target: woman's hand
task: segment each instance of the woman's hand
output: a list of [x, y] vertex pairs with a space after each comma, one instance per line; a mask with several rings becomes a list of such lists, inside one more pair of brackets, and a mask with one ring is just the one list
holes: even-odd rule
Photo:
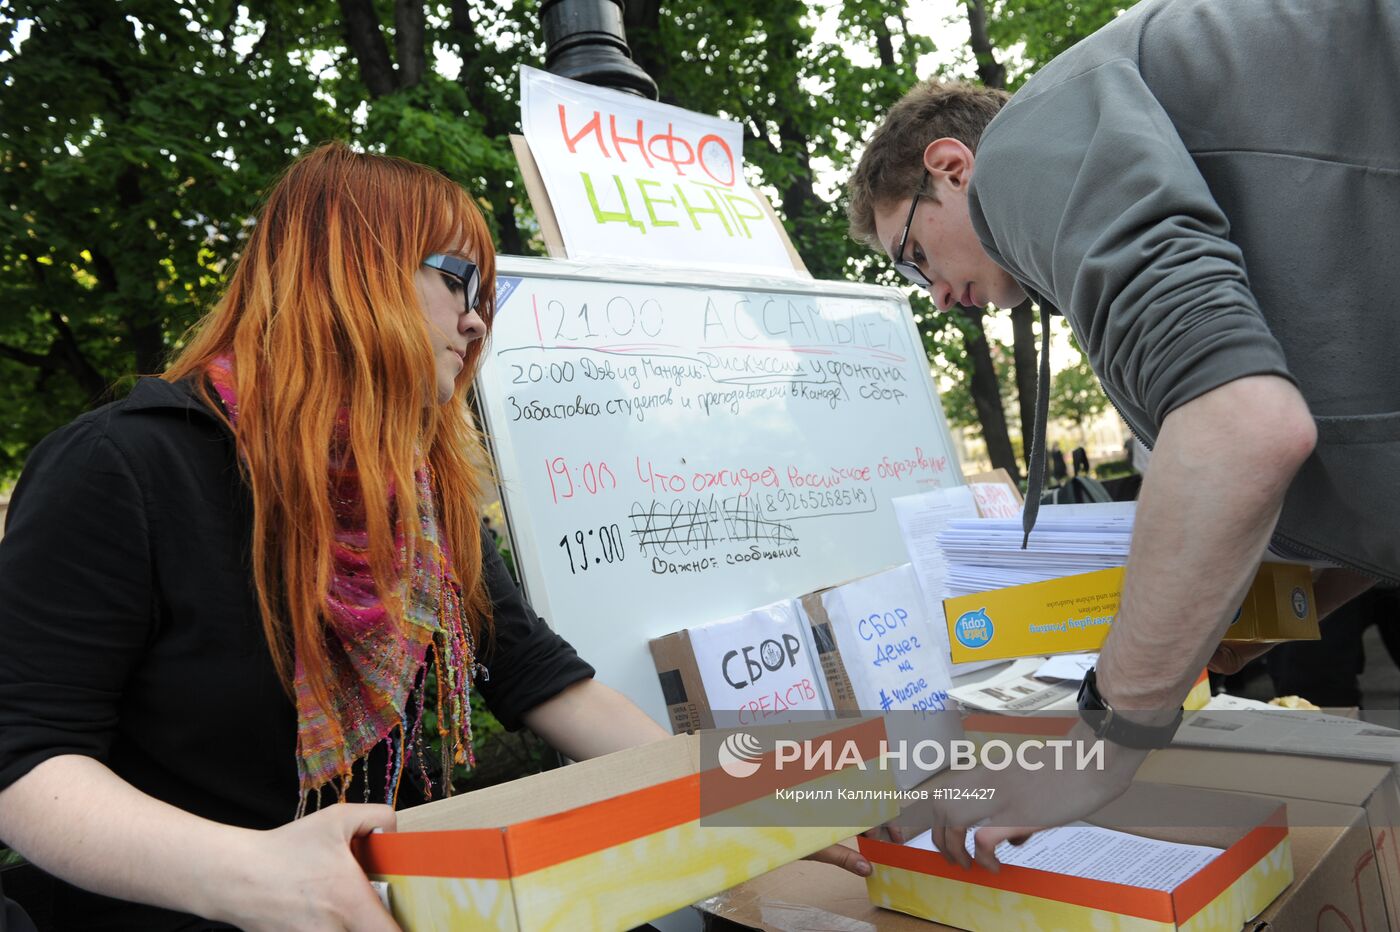
[[806, 856], [803, 860], [831, 864], [861, 877], [868, 877], [871, 873], [870, 865], [857, 849], [838, 843]]
[[[350, 840], [376, 830], [393, 831], [397, 820], [392, 809], [385, 805], [338, 804], [270, 831], [248, 833], [247, 844], [237, 848], [226, 887], [216, 903], [215, 917], [251, 932], [316, 932], [323, 930], [358, 932], [395, 932], [400, 928], [385, 909], [350, 850]], [[211, 884], [220, 884], [219, 878], [210, 878]]]

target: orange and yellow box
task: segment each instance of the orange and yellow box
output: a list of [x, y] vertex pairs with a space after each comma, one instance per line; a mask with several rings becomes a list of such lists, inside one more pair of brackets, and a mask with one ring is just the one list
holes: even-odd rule
[[875, 905], [973, 932], [1002, 932], [1010, 927], [1025, 932], [1052, 932], [1087, 929], [1118, 932], [1235, 932], [1261, 912], [1292, 882], [1293, 872], [1285, 806], [1274, 800], [1147, 784], [1134, 784], [1123, 798], [1087, 820], [1107, 828], [1128, 829], [1110, 813], [1154, 811], [1207, 817], [1198, 828], [1130, 829], [1133, 833], [1181, 842], [1216, 845], [1224, 851], [1209, 864], [1172, 890], [1159, 890], [1006, 865], [996, 874], [976, 865], [966, 869], [948, 863], [939, 853], [861, 837], [858, 847], [874, 867], [866, 888]]
[[[771, 752], [761, 773], [744, 781], [700, 771], [700, 736], [684, 735], [400, 812], [398, 832], [368, 836], [355, 842], [355, 851], [371, 880], [388, 881], [391, 911], [405, 932], [466, 928], [524, 932], [629, 929], [893, 818], [899, 809], [890, 773], [879, 766], [847, 767], [824, 773], [773, 769]], [[796, 807], [813, 805], [774, 792], [778, 789], [871, 791], [869, 802], [843, 803], [842, 815], [855, 823], [838, 826], [804, 826]], [[833, 740], [855, 742], [864, 760], [876, 760], [886, 736], [882, 720], [874, 719], [851, 724], [824, 723]], [[725, 825], [702, 824], [702, 816], [720, 816]]]

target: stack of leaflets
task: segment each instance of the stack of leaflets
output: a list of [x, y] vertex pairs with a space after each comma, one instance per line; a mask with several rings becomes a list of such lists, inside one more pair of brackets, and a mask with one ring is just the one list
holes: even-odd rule
[[1130, 546], [1136, 503], [1130, 502], [1043, 506], [1026, 548], [1022, 548], [1024, 536], [1020, 519], [980, 519], [958, 518], [949, 521], [936, 540], [945, 560], [945, 589], [950, 597], [1033, 583], [1126, 565]]

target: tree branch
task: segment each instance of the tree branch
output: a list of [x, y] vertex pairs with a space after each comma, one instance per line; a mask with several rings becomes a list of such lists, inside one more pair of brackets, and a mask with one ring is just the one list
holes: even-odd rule
[[39, 354], [6, 344], [0, 342], [0, 356], [17, 362], [44, 370], [53, 369], [53, 364], [49, 356]]
[[51, 310], [49, 314], [50, 321], [58, 332], [59, 338], [49, 353], [60, 361], [87, 394], [89, 407], [93, 407], [108, 400], [110, 386], [107, 381], [84, 355], [71, 328], [58, 312]]

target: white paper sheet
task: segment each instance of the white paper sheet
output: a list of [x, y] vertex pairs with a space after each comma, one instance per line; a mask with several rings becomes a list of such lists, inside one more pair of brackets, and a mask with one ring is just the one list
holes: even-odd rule
[[[893, 499], [892, 503], [923, 599], [925, 608], [944, 656], [952, 657], [943, 611], [942, 600], [947, 597], [946, 566], [943, 553], [938, 543], [938, 536], [954, 518], [975, 519], [979, 515], [973, 486], [956, 486]], [[998, 661], [980, 661], [953, 665], [950, 660], [953, 676], [962, 675], [992, 665]]]
[[[1002, 864], [1039, 870], [1075, 877], [1109, 882], [1162, 891], [1171, 891], [1196, 874], [1223, 852], [1218, 848], [1167, 842], [1102, 828], [1080, 822], [1039, 832], [1023, 845], [1015, 846], [1005, 842], [997, 846], [995, 855]], [[926, 832], [907, 843], [909, 847], [937, 852], [930, 832]], [[968, 831], [966, 839], [968, 853], [973, 853], [976, 833]]]
[[821, 597], [860, 708], [873, 711], [941, 711], [948, 707], [947, 700], [951, 681], [950, 662], [946, 652], [940, 652], [935, 629], [924, 608], [911, 566], [905, 565], [837, 587]]
[[1053, 656], [1038, 668], [1034, 675], [1036, 679], [1050, 681], [1061, 681], [1082, 682], [1087, 672], [1097, 663], [1098, 652], [1091, 653], [1069, 654]]

